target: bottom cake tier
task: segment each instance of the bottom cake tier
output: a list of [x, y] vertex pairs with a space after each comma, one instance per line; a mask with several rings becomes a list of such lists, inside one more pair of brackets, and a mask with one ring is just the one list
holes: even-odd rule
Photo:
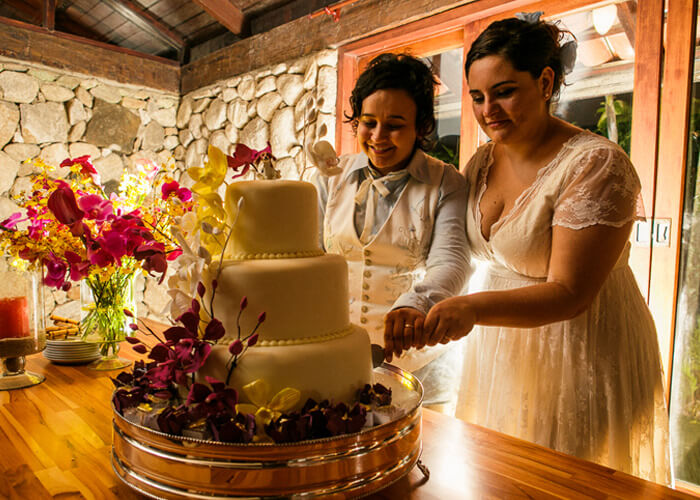
[[[270, 385], [270, 398], [285, 388], [293, 388], [299, 390], [301, 395], [297, 410], [310, 398], [319, 401], [326, 399], [336, 403], [340, 402], [351, 403], [356, 400], [357, 391], [367, 384], [373, 384], [370, 343], [366, 330], [351, 324], [347, 331], [327, 340], [313, 341], [297, 344], [269, 344], [257, 345], [248, 349], [239, 360], [227, 384], [238, 389], [240, 402], [248, 402], [244, 392], [240, 388], [253, 381], [263, 379]], [[231, 357], [227, 345], [214, 345], [205, 365], [198, 373], [199, 379], [209, 376], [225, 382], [228, 377], [228, 363]]]

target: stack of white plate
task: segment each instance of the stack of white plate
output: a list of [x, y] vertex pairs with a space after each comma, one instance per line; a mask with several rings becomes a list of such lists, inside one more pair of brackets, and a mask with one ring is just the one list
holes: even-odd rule
[[99, 344], [95, 343], [84, 342], [80, 340], [47, 340], [46, 346], [43, 352], [44, 357], [55, 363], [76, 364], [88, 363], [100, 358], [99, 348]]

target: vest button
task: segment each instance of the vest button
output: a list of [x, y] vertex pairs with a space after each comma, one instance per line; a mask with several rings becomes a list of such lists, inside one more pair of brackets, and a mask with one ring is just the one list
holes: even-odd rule
[[362, 287], [364, 290], [368, 290], [370, 287], [371, 286], [367, 283], [363, 283]]
[[367, 270], [365, 272], [364, 270], [363, 276], [367, 277], [367, 278], [371, 277], [371, 271]]
[[369, 259], [365, 259], [365, 262], [364, 260], [365, 265], [371, 265], [372, 263], [373, 262]]
[[364, 255], [367, 256], [371, 255], [371, 251], [369, 249], [365, 249], [364, 251]]
[[362, 298], [365, 301], [369, 301], [370, 297], [368, 295], [364, 294], [363, 293]]
[[367, 312], [369, 308], [367, 307], [369, 306], [364, 305], [361, 307], [361, 311], [363, 312]]
[[366, 317], [362, 317], [361, 316], [360, 321], [362, 324], [366, 324], [368, 320], [367, 319]]

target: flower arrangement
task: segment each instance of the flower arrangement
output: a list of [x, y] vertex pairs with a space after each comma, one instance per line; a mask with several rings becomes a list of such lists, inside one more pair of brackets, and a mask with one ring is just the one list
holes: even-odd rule
[[197, 378], [197, 373], [204, 365], [214, 345], [226, 335], [224, 326], [215, 316], [214, 301], [225, 249], [236, 221], [236, 217], [227, 219], [220, 193], [230, 167], [233, 179], [254, 171], [257, 177], [278, 178], [270, 148], [258, 151], [239, 144], [231, 157], [210, 145], [205, 166], [188, 169], [188, 173], [195, 181], [192, 191], [196, 200], [195, 210], [185, 214], [170, 229], [183, 251], [174, 264], [178, 269], [168, 280], [172, 316], [178, 324], [165, 330], [162, 338], [142, 322], [132, 324], [132, 329], [155, 337], [157, 343], [150, 348], [140, 337], [127, 337], [135, 350], [147, 356], [148, 361], [136, 363], [131, 373], [123, 372], [113, 380], [116, 388], [113, 399], [114, 408], [128, 419], [167, 433], [233, 443], [267, 442], [279, 443], [318, 438], [359, 431], [366, 423], [368, 410], [372, 405], [387, 405], [390, 401], [392, 392], [378, 384], [365, 387], [352, 405], [309, 399], [298, 412], [291, 409], [299, 406], [300, 392], [293, 388], [285, 388], [273, 395], [265, 380], [256, 380], [239, 389], [245, 394], [248, 403], [239, 403], [239, 391], [228, 386], [232, 373], [248, 349], [256, 345], [258, 338], [257, 330], [267, 317], [264, 311], [258, 314], [256, 323], [250, 332], [241, 332], [241, 315], [250, 313], [247, 297], [241, 300], [236, 322], [237, 331], [228, 346], [227, 381], [222, 381], [209, 377]]
[[99, 174], [87, 156], [64, 160], [58, 168], [70, 170], [63, 180], [54, 175], [56, 168], [39, 160], [32, 161], [37, 170], [32, 179], [31, 193], [21, 193], [16, 200], [23, 210], [0, 222], [0, 247], [12, 257], [12, 265], [45, 270], [44, 284], [67, 291], [73, 282], [84, 282], [93, 294], [95, 306], [81, 322], [83, 338], [98, 329], [106, 345], [123, 339], [126, 317], [124, 309], [127, 304], [127, 285], [138, 271], [157, 276], [163, 281], [169, 262], [182, 252], [169, 230], [174, 219], [192, 211], [194, 206], [191, 192], [178, 184], [171, 174], [172, 166], [160, 167], [149, 161], [143, 162], [135, 173], [124, 173], [118, 191], [108, 195], [100, 181]]

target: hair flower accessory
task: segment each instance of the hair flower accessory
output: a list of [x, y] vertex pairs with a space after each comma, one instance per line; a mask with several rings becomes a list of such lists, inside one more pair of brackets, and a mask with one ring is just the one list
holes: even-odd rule
[[530, 24], [535, 24], [540, 21], [540, 17], [543, 15], [544, 11], [538, 11], [534, 12], [519, 12], [514, 15], [514, 17], [522, 21], [526, 22]]

